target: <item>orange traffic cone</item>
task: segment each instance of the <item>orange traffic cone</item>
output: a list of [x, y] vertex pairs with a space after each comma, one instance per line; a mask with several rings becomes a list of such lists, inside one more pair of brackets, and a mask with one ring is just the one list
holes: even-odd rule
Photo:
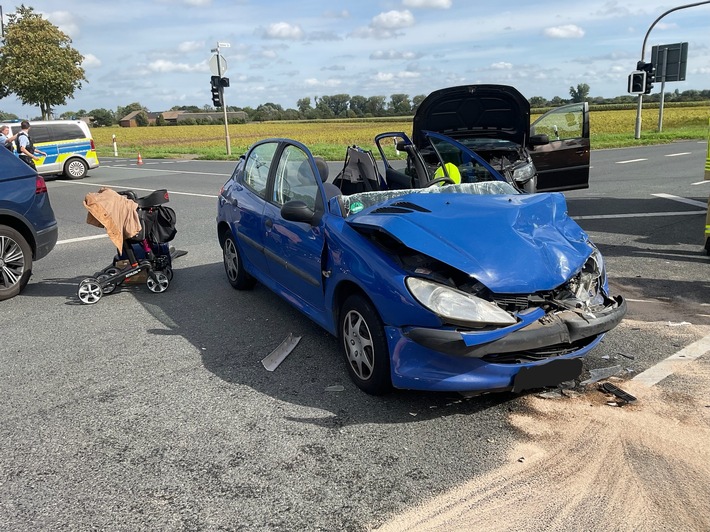
[[143, 165], [143, 163], [142, 158], [140, 153], [139, 151], [137, 161], [137, 165]]

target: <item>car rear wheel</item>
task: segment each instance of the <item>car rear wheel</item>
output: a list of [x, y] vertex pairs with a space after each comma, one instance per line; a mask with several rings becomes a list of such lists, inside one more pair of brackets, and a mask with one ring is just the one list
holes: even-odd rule
[[243, 269], [243, 265], [236, 242], [231, 234], [228, 234], [225, 239], [223, 247], [223, 261], [228, 280], [232, 287], [238, 290], [242, 290], [251, 289], [255, 283], [255, 279]]
[[392, 388], [389, 351], [382, 322], [377, 312], [369, 301], [360, 295], [353, 295], [347, 298], [340, 311], [340, 339], [344, 349], [344, 353], [349, 374], [357, 386], [367, 393], [373, 395], [379, 395], [389, 392]]
[[32, 264], [32, 249], [24, 237], [15, 229], [5, 226], [0, 226], [0, 301], [14, 297], [25, 287], [31, 274]]
[[69, 179], [80, 179], [84, 178], [88, 170], [86, 162], [79, 158], [72, 158], [67, 161], [64, 167], [64, 176]]

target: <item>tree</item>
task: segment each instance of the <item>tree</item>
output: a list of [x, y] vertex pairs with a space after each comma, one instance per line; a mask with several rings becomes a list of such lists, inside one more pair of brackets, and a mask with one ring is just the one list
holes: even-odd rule
[[109, 110], [102, 108], [98, 108], [100, 109], [95, 109], [89, 112], [89, 116], [93, 117], [91, 125], [100, 127], [103, 126], [112, 126], [115, 122], [115, 118], [113, 112]]
[[135, 117], [136, 122], [137, 126], [141, 127], [145, 127], [149, 125], [149, 120], [148, 116], [146, 112], [141, 110]]
[[392, 115], [397, 116], [406, 116], [411, 114], [412, 110], [411, 103], [408, 95], [403, 93], [396, 94], [391, 94], [390, 99], [389, 110]]
[[573, 103], [579, 103], [583, 102], [587, 100], [589, 96], [590, 89], [589, 85], [585, 83], [577, 84], [576, 90], [574, 87], [570, 87], [569, 91], [571, 99]]
[[311, 101], [310, 97], [306, 97], [299, 99], [297, 102], [297, 107], [300, 113], [305, 116], [306, 115], [308, 111], [312, 109], [311, 105]]
[[418, 108], [422, 102], [426, 97], [426, 95], [417, 95], [412, 98], [412, 113], [415, 113]]
[[366, 111], [367, 98], [359, 95], [355, 95], [350, 98], [349, 105], [349, 110], [353, 112], [356, 117], [362, 117], [365, 115]]
[[137, 102], [134, 102], [124, 107], [118, 106], [115, 117], [116, 116], [117, 120], [121, 120], [129, 114], [135, 111], [143, 111], [147, 113], [149, 110]]
[[48, 119], [53, 107], [66, 104], [67, 98], [73, 98], [74, 92], [82, 86], [82, 81], [86, 81], [84, 69], [80, 66], [84, 58], [79, 52], [70, 46], [72, 41], [69, 37], [31, 8], [21, 5], [14, 14], [9, 14], [5, 34], [4, 46], [0, 58], [0, 78], [3, 84], [0, 88], [0, 93], [14, 93], [23, 104], [39, 106], [43, 119]]
[[547, 105], [547, 101], [544, 97], [540, 96], [533, 96], [529, 98], [529, 103], [532, 108], [541, 108], [546, 106]]
[[366, 114], [373, 116], [385, 116], [385, 96], [372, 96], [368, 97], [366, 105]]
[[0, 121], [5, 121], [16, 120], [18, 119], [17, 115], [16, 115], [12, 113], [8, 113], [1, 111], [0, 112]]

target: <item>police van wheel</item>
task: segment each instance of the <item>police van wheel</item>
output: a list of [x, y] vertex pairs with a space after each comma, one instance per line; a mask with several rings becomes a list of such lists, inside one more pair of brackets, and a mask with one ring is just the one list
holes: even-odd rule
[[81, 159], [77, 158], [71, 158], [66, 162], [64, 169], [64, 176], [69, 179], [80, 179], [84, 178], [88, 170], [87, 164]]

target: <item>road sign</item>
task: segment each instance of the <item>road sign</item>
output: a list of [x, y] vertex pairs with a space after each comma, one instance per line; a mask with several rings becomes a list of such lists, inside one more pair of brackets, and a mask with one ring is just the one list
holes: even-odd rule
[[[655, 67], [655, 82], [669, 82], [684, 81], [686, 76], [686, 72], [688, 49], [688, 42], [663, 45], [652, 46], [651, 62]], [[664, 68], [664, 59], [665, 61], [665, 71]]]
[[227, 70], [227, 63], [225, 58], [218, 54], [216, 54], [210, 57], [209, 64], [211, 73], [216, 76], [223, 76]]

